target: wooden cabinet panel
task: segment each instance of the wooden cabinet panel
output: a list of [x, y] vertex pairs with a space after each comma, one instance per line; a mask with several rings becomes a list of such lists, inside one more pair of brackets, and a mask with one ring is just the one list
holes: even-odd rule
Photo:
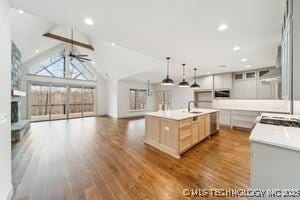
[[206, 115], [205, 118], [205, 135], [208, 136], [210, 135], [210, 115]]
[[192, 124], [192, 119], [184, 119], [186, 120], [181, 120], [179, 123], [179, 127], [182, 128], [189, 126], [193, 125]]
[[186, 150], [190, 147], [192, 146], [192, 136], [188, 136], [190, 137], [187, 137], [181, 140], [180, 141], [179, 148], [180, 146], [180, 152], [182, 152]]
[[160, 118], [150, 116], [146, 116], [146, 127], [145, 140], [154, 143], [152, 142], [157, 143], [159, 142], [160, 124]]
[[161, 119], [160, 135], [159, 142], [159, 143], [162, 148], [169, 149], [176, 149], [177, 147], [178, 135], [178, 122], [173, 120], [163, 119]]
[[203, 117], [199, 119], [198, 128], [198, 139], [199, 141], [203, 140], [206, 136], [205, 131], [205, 118]]
[[189, 127], [181, 128], [179, 132], [179, 139], [183, 139], [188, 136], [191, 136], [192, 134], [192, 129], [189, 125]]
[[194, 144], [198, 142], [199, 142], [198, 131], [198, 125], [199, 127], [198, 123], [196, 123], [192, 125], [192, 143]]

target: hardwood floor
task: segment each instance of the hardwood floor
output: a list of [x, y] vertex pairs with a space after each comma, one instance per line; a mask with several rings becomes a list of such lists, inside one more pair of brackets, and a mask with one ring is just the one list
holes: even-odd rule
[[30, 134], [27, 139], [18, 150], [13, 159], [13, 182], [15, 191], [14, 199], [33, 199], [42, 200], [47, 199], [51, 200], [64, 199], [101, 199], [105, 200], [116, 199], [187, 199], [183, 195], [183, 189], [238, 188], [249, 188], [249, 171], [250, 152], [249, 133], [230, 129], [221, 129], [220, 133], [194, 147], [183, 155], [182, 159], [177, 160], [148, 146], [143, 143], [144, 127], [144, 119], [123, 119], [119, 120], [103, 117], [89, 118], [36, 123], [32, 124]]

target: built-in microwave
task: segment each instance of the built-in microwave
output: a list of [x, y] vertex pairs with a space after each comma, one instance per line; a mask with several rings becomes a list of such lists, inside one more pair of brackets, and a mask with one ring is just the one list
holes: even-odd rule
[[217, 98], [230, 98], [230, 90], [218, 90], [214, 92], [214, 97]]

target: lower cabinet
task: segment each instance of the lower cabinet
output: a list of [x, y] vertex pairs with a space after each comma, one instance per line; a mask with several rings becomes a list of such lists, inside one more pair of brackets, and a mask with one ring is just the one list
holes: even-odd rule
[[145, 138], [144, 142], [172, 156], [179, 159], [181, 154], [204, 139], [210, 135], [210, 114], [206, 114], [199, 116], [178, 121], [154, 116], [146, 116], [146, 129]]
[[196, 122], [196, 124], [193, 124], [192, 127], [192, 143], [195, 144], [199, 141], [199, 126]]
[[235, 110], [237, 111], [232, 111], [232, 126], [235, 127], [250, 129], [252, 129], [255, 123], [255, 120], [258, 115], [259, 117], [259, 112], [253, 111], [243, 111]]
[[180, 128], [179, 133], [180, 137], [179, 138], [180, 142], [179, 143], [179, 152], [183, 152], [192, 146], [198, 143], [210, 135], [210, 115], [202, 115], [204, 116], [199, 116], [195, 118], [181, 121], [178, 123], [181, 124], [181, 127], [184, 125], [186, 127]]
[[199, 141], [203, 140], [206, 136], [205, 131], [206, 127], [205, 126], [205, 118], [203, 117], [201, 118], [199, 118], [198, 127], [197, 125], [198, 129], [198, 141]]

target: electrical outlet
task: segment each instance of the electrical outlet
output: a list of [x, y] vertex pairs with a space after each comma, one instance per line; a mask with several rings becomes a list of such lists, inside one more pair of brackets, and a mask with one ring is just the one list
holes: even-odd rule
[[7, 123], [7, 113], [1, 113], [0, 116], [0, 125], [3, 124]]

